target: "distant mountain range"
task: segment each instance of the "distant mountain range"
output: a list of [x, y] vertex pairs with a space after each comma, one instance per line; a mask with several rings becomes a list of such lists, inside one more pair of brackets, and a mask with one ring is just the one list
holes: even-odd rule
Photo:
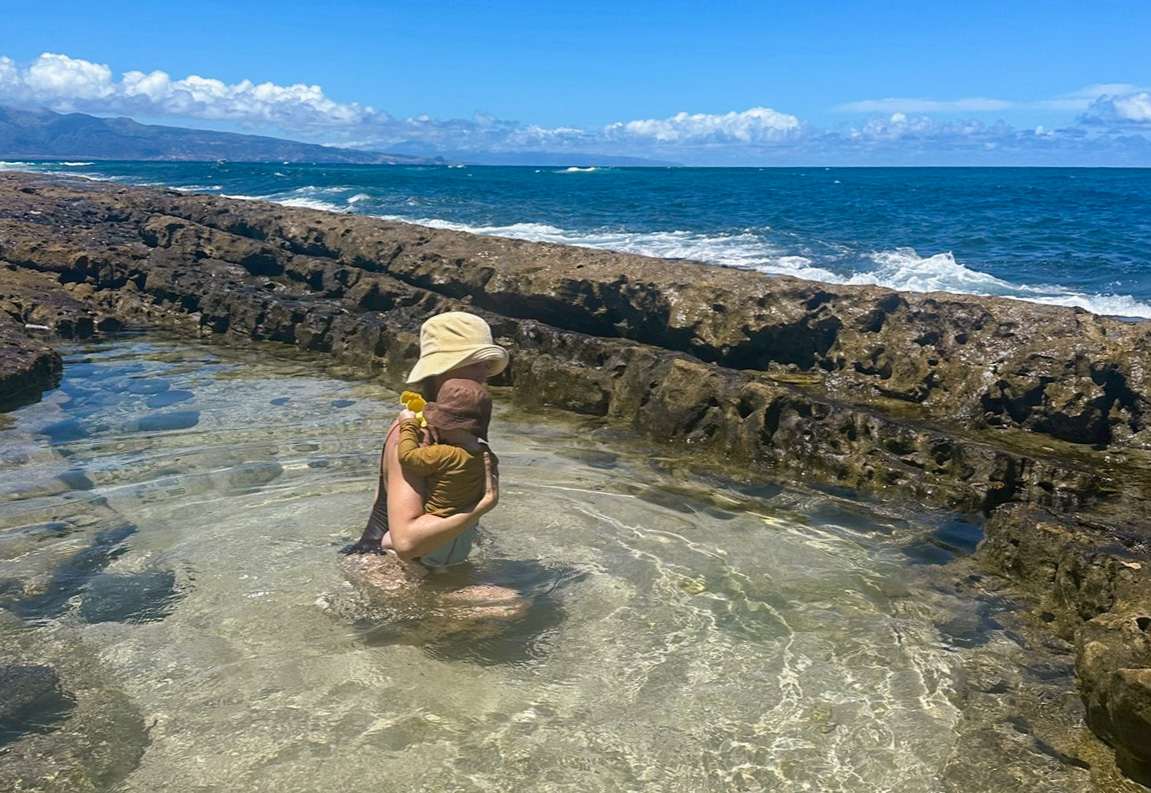
[[419, 164], [444, 163], [444, 159], [337, 148], [262, 136], [143, 124], [128, 118], [100, 118], [79, 113], [61, 114], [45, 110], [27, 111], [0, 107], [0, 159], [49, 159], [188, 161], [285, 162], [312, 162], [358, 164]]
[[407, 141], [396, 146], [403, 153], [387, 153], [304, 143], [271, 137], [166, 126], [141, 124], [127, 117], [101, 118], [79, 113], [61, 114], [46, 110], [23, 110], [0, 106], [0, 159], [53, 160], [199, 161], [334, 163], [353, 164], [444, 164], [448, 162], [495, 165], [588, 166], [672, 166], [676, 163], [629, 157], [578, 153], [530, 152], [451, 152], [439, 153], [420, 151], [422, 144]]

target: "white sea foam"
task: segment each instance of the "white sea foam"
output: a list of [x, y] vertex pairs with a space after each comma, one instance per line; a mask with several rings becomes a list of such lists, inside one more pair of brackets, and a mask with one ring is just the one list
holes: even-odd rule
[[348, 204], [355, 204], [365, 200], [369, 200], [373, 197], [371, 195], [364, 193], [358, 193], [346, 199]]
[[1032, 302], [1082, 308], [1097, 314], [1128, 317], [1151, 318], [1151, 306], [1127, 295], [1085, 294], [1054, 285], [1025, 285], [1015, 284], [969, 268], [956, 261], [950, 251], [923, 258], [913, 249], [902, 248], [897, 250], [873, 253], [870, 258], [877, 264], [876, 270], [859, 272], [846, 279], [837, 279], [833, 281], [852, 284], [873, 284], [908, 292], [929, 292], [933, 291], [1013, 298]]
[[93, 162], [62, 162], [61, 165], [69, 167], [79, 167], [90, 166], [94, 164]]
[[577, 167], [573, 166], [556, 172], [559, 173], [575, 173], [594, 172], [600, 169], [596, 167]]
[[293, 198], [278, 199], [277, 203], [287, 206], [314, 209], [339, 213], [346, 213], [349, 211], [347, 207], [338, 205], [330, 202], [308, 197], [291, 197]]
[[895, 250], [872, 253], [869, 258], [877, 265], [874, 270], [857, 273], [843, 281], [850, 284], [876, 284], [899, 290], [916, 292], [947, 291], [988, 295], [1013, 295], [1020, 287], [990, 275], [967, 268], [955, 260], [950, 251], [923, 258], [912, 248], [901, 248]]
[[501, 226], [475, 226], [432, 218], [414, 219], [398, 215], [389, 215], [382, 218], [432, 227], [472, 233], [633, 253], [665, 259], [684, 259], [756, 270], [776, 274], [786, 274], [813, 280], [832, 281], [838, 278], [833, 272], [813, 265], [807, 257], [787, 254], [782, 250], [772, 248], [756, 235], [748, 231], [735, 234], [710, 236], [686, 231], [667, 231], [640, 233], [602, 229], [590, 232], [576, 232], [541, 223], [519, 223]]
[[1064, 294], [1044, 297], [1027, 297], [1021, 298], [1033, 302], [1057, 305], [1080, 307], [1096, 314], [1130, 318], [1151, 319], [1151, 306], [1128, 295], [1096, 294], [1091, 295], [1069, 292]]
[[[63, 165], [88, 165], [92, 163], [42, 163], [9, 161], [0, 163], [0, 172], [11, 171], [44, 174], [53, 174], [60, 173]], [[114, 177], [98, 173], [71, 171], [67, 172], [69, 179], [82, 179], [94, 181], [125, 181], [120, 177]], [[137, 183], [146, 186], [145, 184]]]
[[260, 200], [273, 202], [288, 206], [321, 210], [347, 214], [350, 210], [348, 205], [370, 197], [363, 193], [348, 199], [344, 199], [347, 187], [327, 187], [303, 186], [286, 194], [279, 193], [255, 196], [225, 196], [253, 200]]

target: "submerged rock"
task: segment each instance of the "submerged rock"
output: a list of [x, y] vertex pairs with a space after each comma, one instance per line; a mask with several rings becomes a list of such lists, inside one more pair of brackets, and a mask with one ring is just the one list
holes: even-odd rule
[[105, 573], [90, 579], [83, 592], [78, 614], [87, 623], [110, 622], [142, 622], [157, 621], [167, 616], [179, 595], [176, 586], [175, 574], [171, 571], [153, 571], [139, 573], [114, 575]]
[[232, 493], [253, 491], [277, 479], [284, 473], [284, 467], [276, 462], [251, 462], [230, 466], [223, 472], [213, 477], [218, 480], [221, 487]]
[[104, 570], [112, 561], [127, 551], [125, 540], [137, 531], [133, 524], [124, 524], [113, 528], [98, 532], [91, 544], [73, 556], [53, 571], [45, 585], [30, 593], [21, 593], [10, 599], [0, 599], [1, 606], [24, 620], [42, 620], [54, 618], [64, 613], [68, 609], [70, 600], [82, 592], [92, 579]]
[[[0, 703], [5, 702], [9, 694], [28, 704], [37, 715], [32, 717], [34, 728], [8, 735], [0, 750], [0, 790], [45, 793], [97, 793], [114, 789], [136, 768], [148, 743], [148, 732], [140, 714], [123, 693], [103, 682], [95, 659], [84, 654], [80, 648], [71, 646], [55, 668], [40, 665], [7, 667], [34, 671], [21, 671], [15, 675], [16, 691], [3, 684], [4, 671], [0, 668]], [[21, 691], [41, 695], [35, 701]]]
[[40, 432], [45, 435], [54, 443], [58, 443], [82, 439], [88, 437], [90, 433], [81, 421], [76, 419], [67, 419], [44, 426]]
[[196, 426], [200, 421], [200, 411], [175, 411], [170, 413], [157, 414], [142, 417], [135, 422], [135, 428], [144, 432], [157, 432], [187, 429]]
[[146, 400], [146, 406], [152, 408], [161, 408], [166, 407], [186, 401], [194, 398], [194, 392], [183, 390], [166, 390], [153, 396]]
[[0, 668], [0, 746], [12, 742], [28, 732], [44, 731], [66, 717], [75, 704], [71, 696], [62, 691], [57, 673], [51, 666], [37, 665], [8, 665]]

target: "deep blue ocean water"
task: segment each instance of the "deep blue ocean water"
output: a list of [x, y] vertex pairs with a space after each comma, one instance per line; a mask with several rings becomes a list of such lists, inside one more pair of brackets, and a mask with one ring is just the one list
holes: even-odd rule
[[1151, 318], [1151, 169], [945, 168], [589, 168], [449, 166], [344, 166], [287, 164], [98, 162], [94, 163], [5, 163], [0, 169], [49, 171], [134, 184], [154, 185], [397, 219], [431, 226], [710, 262], [837, 283], [874, 283], [904, 290], [986, 294], [1083, 307], [1101, 314]]

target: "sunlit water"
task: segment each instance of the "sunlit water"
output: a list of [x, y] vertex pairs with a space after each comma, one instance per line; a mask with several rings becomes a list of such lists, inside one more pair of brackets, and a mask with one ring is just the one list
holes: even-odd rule
[[653, 454], [615, 429], [509, 408], [497, 412], [492, 435], [502, 462], [502, 502], [488, 520], [468, 579], [514, 587], [530, 602], [526, 614], [513, 620], [472, 620], [408, 600], [393, 613], [355, 614], [357, 595], [341, 576], [335, 551], [358, 534], [370, 505], [379, 444], [399, 403], [378, 384], [332, 379], [313, 362], [254, 352], [136, 338], [71, 350], [62, 387], [0, 423], [0, 664], [50, 664], [70, 700], [37, 731], [0, 742], [0, 778], [45, 790], [198, 791], [841, 791], [846, 792], [1094, 791], [1089, 775], [1052, 744], [1076, 734], [1079, 715], [1067, 647], [1037, 645], [1013, 628], [1008, 607], [971, 581], [963, 561], [979, 529], [947, 516], [900, 514], [841, 497], [770, 486], [744, 487]]

